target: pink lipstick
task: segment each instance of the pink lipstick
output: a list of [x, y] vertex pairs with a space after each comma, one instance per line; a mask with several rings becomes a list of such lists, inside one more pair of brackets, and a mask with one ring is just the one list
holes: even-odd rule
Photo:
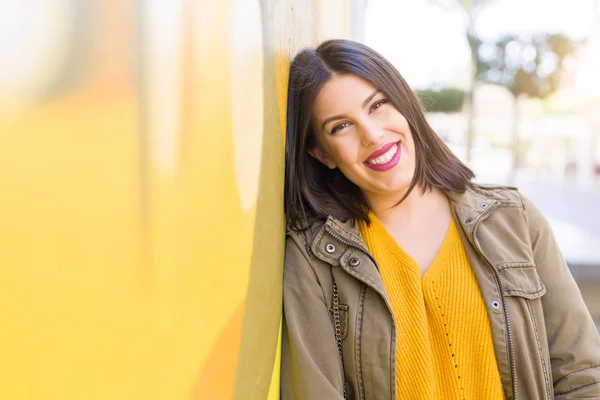
[[[398, 162], [401, 156], [401, 145], [399, 141], [395, 143], [389, 143], [383, 146], [371, 154], [364, 163], [368, 167], [376, 171], [386, 171], [394, 167]], [[376, 161], [376, 163], [372, 162]]]

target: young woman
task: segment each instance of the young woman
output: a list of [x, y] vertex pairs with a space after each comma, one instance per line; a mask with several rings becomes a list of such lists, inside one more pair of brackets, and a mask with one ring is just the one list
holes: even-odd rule
[[475, 185], [472, 171], [457, 159], [427, 124], [420, 103], [396, 69], [378, 53], [360, 43], [332, 39], [298, 54], [292, 62], [289, 83], [285, 186], [285, 210], [288, 227], [284, 273], [284, 316], [281, 390], [283, 399], [537, 399], [600, 398], [600, 338], [578, 289], [557, 246], [547, 222], [533, 204], [512, 187]]

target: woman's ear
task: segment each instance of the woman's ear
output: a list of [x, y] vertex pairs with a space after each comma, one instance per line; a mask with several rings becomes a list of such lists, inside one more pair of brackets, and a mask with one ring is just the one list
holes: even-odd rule
[[318, 146], [317, 146], [313, 149], [308, 151], [311, 156], [315, 158], [327, 167], [331, 169], [333, 169], [337, 168], [337, 164]]

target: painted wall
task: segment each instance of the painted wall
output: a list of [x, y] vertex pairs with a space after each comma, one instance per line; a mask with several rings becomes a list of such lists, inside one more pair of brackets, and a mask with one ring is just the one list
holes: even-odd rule
[[321, 0], [133, 1], [101, 0], [8, 0], [0, 3], [0, 230], [0, 399], [278, 399], [280, 307], [284, 223], [282, 213], [283, 155], [287, 78], [290, 57], [300, 48], [330, 37], [357, 37], [363, 1]]

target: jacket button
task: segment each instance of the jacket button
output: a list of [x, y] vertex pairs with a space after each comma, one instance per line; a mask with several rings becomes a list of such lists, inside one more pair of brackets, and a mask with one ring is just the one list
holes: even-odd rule
[[486, 209], [484, 208], [488, 208], [489, 204], [487, 203], [482, 203], [481, 202], [480, 207]]
[[336, 248], [334, 247], [336, 246], [331, 243], [327, 243], [329, 244], [326, 244], [325, 249], [328, 253], [334, 253]]
[[360, 260], [358, 258], [352, 257], [349, 262], [350, 266], [355, 267], [356, 267], [360, 264]]
[[500, 302], [496, 300], [493, 300], [491, 303], [492, 308], [496, 310], [498, 310], [500, 307]]
[[472, 223], [474, 219], [470, 217], [466, 219], [465, 222], [467, 224], [468, 224]]

